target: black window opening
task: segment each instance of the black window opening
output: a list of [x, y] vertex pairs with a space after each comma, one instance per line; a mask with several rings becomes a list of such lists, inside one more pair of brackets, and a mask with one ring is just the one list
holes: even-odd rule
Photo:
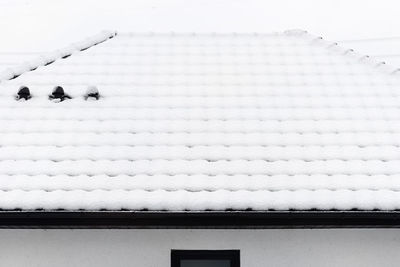
[[171, 250], [171, 267], [240, 267], [240, 250]]

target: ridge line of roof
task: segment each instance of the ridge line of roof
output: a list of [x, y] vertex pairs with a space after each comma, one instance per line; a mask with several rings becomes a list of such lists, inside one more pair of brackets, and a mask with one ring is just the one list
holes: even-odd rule
[[400, 40], [400, 36], [390, 36], [388, 37], [368, 37], [357, 39], [344, 39], [339, 41], [342, 42], [350, 42], [348, 43], [364, 42], [389, 41], [398, 41]]
[[9, 68], [4, 71], [0, 73], [0, 83], [4, 81], [14, 79], [27, 72], [33, 71], [42, 66], [46, 66], [53, 63], [58, 60], [67, 58], [74, 53], [86, 50], [94, 46], [113, 38], [118, 34], [114, 31], [103, 31], [98, 34], [76, 43], [73, 43], [66, 47], [62, 49], [54, 51], [46, 55], [41, 55], [33, 60], [13, 68]]
[[356, 61], [363, 63], [381, 71], [383, 73], [391, 75], [400, 74], [400, 68], [389, 65], [384, 61], [380, 61], [369, 55], [356, 52], [354, 49], [349, 49], [342, 46], [335, 42], [325, 40], [323, 37], [311, 34], [304, 30], [294, 29], [292, 30], [288, 30], [283, 33], [288, 36], [303, 37], [309, 39], [310, 42], [319, 45], [328, 49], [334, 52], [339, 55], [343, 55], [348, 57], [352, 57]]
[[282, 32], [176, 32], [172, 31], [168, 32], [153, 32], [149, 31], [151, 32], [118, 32], [118, 36], [123, 37], [145, 36], [156, 36], [154, 35], [161, 36], [230, 36], [234, 35], [243, 36], [269, 36], [282, 35]]

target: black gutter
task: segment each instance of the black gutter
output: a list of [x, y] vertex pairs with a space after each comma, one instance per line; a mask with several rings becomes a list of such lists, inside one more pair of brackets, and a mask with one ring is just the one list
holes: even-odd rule
[[41, 229], [86, 228], [100, 229], [121, 228], [154, 229], [158, 228], [167, 229], [260, 229], [279, 228], [283, 229], [298, 228], [400, 228], [400, 211], [268, 211], [260, 212], [256, 211], [196, 212], [166, 212], [142, 211], [138, 212], [132, 211], [78, 211], [74, 212], [68, 211], [0, 211], [0, 228], [37, 228]]

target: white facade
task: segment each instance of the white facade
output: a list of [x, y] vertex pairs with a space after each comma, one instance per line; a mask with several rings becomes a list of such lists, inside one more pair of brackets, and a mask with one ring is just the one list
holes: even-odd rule
[[241, 249], [241, 267], [288, 266], [398, 266], [400, 261], [400, 231], [396, 229], [373, 229], [289, 230], [138, 230], [8, 230], [0, 230], [0, 266], [15, 267], [77, 266], [148, 267], [170, 267], [170, 249]]

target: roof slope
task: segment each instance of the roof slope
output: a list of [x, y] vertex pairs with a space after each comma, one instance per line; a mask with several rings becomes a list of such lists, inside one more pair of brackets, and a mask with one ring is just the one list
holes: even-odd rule
[[[245, 210], [332, 209], [391, 210], [400, 208], [400, 79], [391, 68], [302, 31], [290, 31], [284, 33], [262, 34], [119, 34], [114, 38], [65, 59], [61, 59], [0, 85], [0, 209], [132, 210]], [[60, 84], [73, 98], [60, 103], [53, 103], [47, 99], [51, 89]], [[34, 97], [27, 102], [16, 102], [13, 97], [20, 85], [29, 86]], [[85, 101], [82, 96], [89, 85], [97, 86], [102, 96], [99, 101]]]
[[385, 38], [370, 38], [366, 39], [344, 40], [339, 43], [345, 46], [350, 46], [358, 51], [358, 52], [365, 53], [375, 58], [388, 63], [399, 68], [400, 66], [400, 37], [387, 37]]
[[[0, 67], [9, 66], [5, 70], [1, 69], [0, 76], [0, 82], [5, 80], [9, 80], [14, 79], [27, 72], [36, 70], [38, 67], [50, 65], [57, 60], [67, 58], [73, 54], [83, 51], [108, 40], [115, 37], [116, 33], [113, 32], [104, 31], [96, 35], [88, 38], [80, 42], [74, 43], [63, 49], [55, 51], [51, 53], [41, 55], [40, 53], [26, 53], [0, 52], [1, 59], [0, 60]], [[18, 64], [17, 59], [21, 60], [19, 59], [24, 58], [23, 64]], [[34, 55], [39, 54], [39, 57]]]

